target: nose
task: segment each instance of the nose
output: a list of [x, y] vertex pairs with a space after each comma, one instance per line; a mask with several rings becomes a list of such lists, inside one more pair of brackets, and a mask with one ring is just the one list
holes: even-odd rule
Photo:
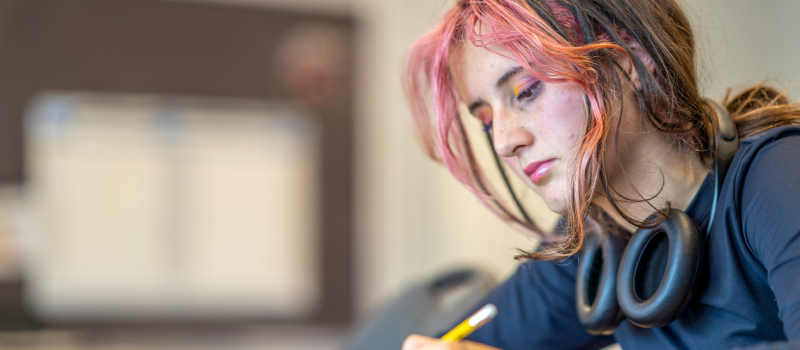
[[521, 151], [534, 143], [534, 137], [523, 123], [523, 117], [512, 112], [503, 112], [501, 113], [495, 113], [492, 123], [493, 134], [495, 150], [497, 154], [503, 157], [511, 157], [518, 156]]

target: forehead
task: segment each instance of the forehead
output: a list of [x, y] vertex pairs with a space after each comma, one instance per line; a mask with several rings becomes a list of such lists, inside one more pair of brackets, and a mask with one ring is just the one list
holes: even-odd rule
[[481, 98], [496, 91], [496, 83], [498, 79], [511, 69], [518, 67], [520, 64], [509, 58], [509, 54], [503, 48], [494, 46], [484, 47], [475, 46], [472, 42], [468, 41], [454, 47], [449, 63], [454, 84], [456, 89], [464, 100], [468, 102], [473, 99]]

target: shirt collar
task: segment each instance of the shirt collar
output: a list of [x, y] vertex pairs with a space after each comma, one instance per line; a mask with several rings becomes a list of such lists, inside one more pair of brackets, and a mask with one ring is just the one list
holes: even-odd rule
[[685, 212], [691, 217], [699, 231], [704, 231], [708, 225], [708, 222], [714, 194], [714, 176], [711, 172], [706, 178], [692, 201]]

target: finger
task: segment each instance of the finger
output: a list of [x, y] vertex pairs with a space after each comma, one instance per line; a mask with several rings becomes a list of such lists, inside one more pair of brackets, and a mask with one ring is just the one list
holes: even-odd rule
[[489, 350], [502, 350], [497, 348], [483, 344], [471, 341], [461, 341], [457, 343], [461, 346], [461, 348], [457, 348], [455, 349], [460, 349]]
[[439, 344], [441, 342], [437, 339], [423, 336], [419, 335], [409, 335], [405, 340], [402, 347], [402, 350], [418, 350], [427, 349], [427, 347]]

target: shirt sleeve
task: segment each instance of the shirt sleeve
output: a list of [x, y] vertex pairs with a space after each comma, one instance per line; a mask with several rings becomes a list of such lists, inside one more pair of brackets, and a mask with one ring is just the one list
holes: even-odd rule
[[531, 261], [522, 263], [514, 275], [489, 294], [485, 301], [479, 304], [492, 303], [498, 307], [498, 314], [495, 319], [471, 335], [467, 339], [507, 350], [552, 349], [598, 349], [613, 343], [613, 337], [592, 335], [586, 332], [579, 322], [575, 305], [575, 280], [577, 272], [577, 259], [571, 258], [561, 262]]
[[745, 241], [754, 257], [760, 261], [766, 271], [768, 283], [774, 294], [779, 311], [778, 316], [783, 321], [783, 329], [789, 342], [762, 344], [755, 349], [800, 349], [800, 134], [780, 138], [762, 147], [748, 169], [744, 181], [741, 200], [742, 227]]

